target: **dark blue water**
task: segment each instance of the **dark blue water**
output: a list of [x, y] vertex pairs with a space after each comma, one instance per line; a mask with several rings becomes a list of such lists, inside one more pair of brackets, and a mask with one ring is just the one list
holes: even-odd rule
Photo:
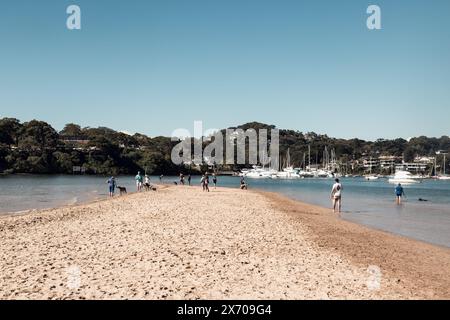
[[[379, 229], [436, 244], [450, 247], [450, 181], [442, 181], [426, 180], [422, 183], [405, 187], [406, 198], [402, 206], [397, 206], [394, 202], [394, 186], [383, 179], [369, 182], [361, 178], [343, 178], [343, 218], [355, 222]], [[5, 176], [0, 178], [0, 213], [15, 212], [32, 209], [39, 209], [55, 207], [63, 205], [81, 203], [96, 199], [107, 197], [107, 177], [80, 176]], [[277, 192], [297, 200], [325, 207], [331, 207], [330, 194], [333, 179], [270, 180], [247, 179], [250, 188]], [[239, 188], [239, 177], [219, 177], [219, 186]], [[134, 176], [122, 176], [117, 178], [118, 185], [123, 185], [130, 191], [135, 191]], [[165, 177], [163, 182], [168, 183], [179, 180], [175, 177]], [[200, 177], [193, 177], [192, 183], [199, 185]], [[159, 183], [159, 178], [152, 176], [152, 182]], [[419, 198], [429, 200], [420, 203]]]

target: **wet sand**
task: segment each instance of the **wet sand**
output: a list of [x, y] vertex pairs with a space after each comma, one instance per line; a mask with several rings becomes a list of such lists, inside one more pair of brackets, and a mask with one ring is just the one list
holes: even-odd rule
[[0, 299], [266, 299], [450, 299], [450, 250], [377, 231], [335, 218], [328, 210], [294, 201], [275, 194], [222, 188], [204, 194], [199, 187], [169, 186], [156, 191], [125, 196], [84, 205], [41, 211], [22, 216], [0, 217]]

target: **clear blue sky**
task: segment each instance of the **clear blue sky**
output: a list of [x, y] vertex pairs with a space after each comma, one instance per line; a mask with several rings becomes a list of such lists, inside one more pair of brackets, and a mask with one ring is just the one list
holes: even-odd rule
[[[69, 121], [85, 126], [107, 126], [114, 129], [156, 135], [169, 135], [176, 128], [193, 129], [193, 120], [203, 120], [206, 128], [221, 128], [253, 121], [265, 122], [283, 128], [313, 131], [343, 138], [358, 137], [367, 139], [419, 136], [450, 135], [450, 0], [343, 1], [207, 0], [110, 1], [104, 0], [2, 0], [0, 7], [0, 116], [16, 117], [23, 121], [35, 118], [47, 121], [59, 130]], [[80, 5], [82, 12], [82, 31], [69, 31], [66, 27], [66, 7], [71, 4]], [[366, 27], [366, 8], [371, 4], [380, 5], [382, 12], [382, 31], [369, 31]]]

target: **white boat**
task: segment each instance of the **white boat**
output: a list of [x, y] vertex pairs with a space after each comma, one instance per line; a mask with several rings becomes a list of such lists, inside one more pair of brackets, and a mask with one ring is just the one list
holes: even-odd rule
[[274, 173], [276, 173], [276, 172], [272, 170], [268, 170], [259, 166], [253, 166], [253, 169], [251, 169], [247, 171], [244, 173], [243, 174], [244, 177], [249, 178], [258, 179], [271, 178]]
[[291, 165], [290, 158], [290, 149], [288, 148], [286, 156], [286, 160], [285, 167], [280, 171], [276, 172], [276, 173], [273, 178], [290, 179], [297, 179], [302, 177], [298, 174], [298, 170], [294, 169], [295, 168]]
[[243, 168], [245, 169], [241, 169], [241, 172], [239, 174], [240, 177], [245, 177], [250, 170], [251, 169], [247, 169]]
[[298, 173], [301, 178], [312, 178], [314, 177], [314, 173], [308, 170], [299, 170]]
[[[450, 175], [449, 177], [446, 173], [446, 154], [447, 156], [448, 152], [443, 151], [440, 151], [436, 152], [437, 155], [442, 154], [443, 156], [443, 164], [442, 166], [443, 170], [443, 174], [440, 175], [436, 177], [438, 180], [442, 180], [445, 181], [450, 180]], [[436, 164], [436, 157], [435, 159], [435, 171], [437, 167]]]
[[332, 178], [334, 177], [333, 173], [327, 170], [324, 170], [320, 169], [314, 172], [314, 176], [318, 178]]
[[284, 168], [283, 171], [280, 171], [276, 173], [276, 177], [278, 178], [291, 179], [296, 179], [301, 178], [297, 170], [295, 170], [291, 165], [290, 167]]
[[422, 181], [417, 176], [413, 176], [410, 172], [406, 171], [397, 171], [394, 176], [389, 179], [388, 181], [389, 183], [398, 184], [398, 183], [403, 184], [412, 184], [419, 183]]

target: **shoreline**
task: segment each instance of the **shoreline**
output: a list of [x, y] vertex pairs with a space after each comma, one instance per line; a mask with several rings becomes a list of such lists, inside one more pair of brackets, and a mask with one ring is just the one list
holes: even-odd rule
[[[331, 250], [337, 250], [356, 265], [376, 265], [393, 277], [398, 278], [399, 282], [404, 281], [412, 291], [421, 291], [431, 285], [443, 294], [445, 299], [450, 299], [450, 247], [434, 244], [374, 228], [339, 218], [332, 214], [330, 209], [303, 203], [276, 193], [275, 192], [261, 192], [273, 201], [275, 207], [290, 215], [304, 225], [310, 230], [313, 240], [321, 247]], [[432, 297], [435, 293], [430, 290], [426, 294]], [[370, 256], [370, 252], [376, 253]], [[399, 254], [399, 258], [394, 257]]]
[[[5, 218], [19, 216], [24, 216], [44, 211], [76, 207], [104, 201], [110, 201], [110, 199], [105, 192], [105, 196], [98, 196], [94, 198], [84, 200], [71, 204], [72, 203], [67, 203], [46, 208], [32, 209], [20, 210], [18, 211], [0, 212], [0, 221]], [[404, 235], [375, 226], [366, 224], [341, 217], [339, 220], [354, 224], [366, 228], [370, 230], [382, 232], [391, 235], [430, 245], [436, 247], [447, 249], [450, 249], [450, 244], [449, 246], [431, 242], [422, 239], [418, 239], [411, 236]], [[269, 191], [255, 187], [250, 190], [267, 196], [276, 198], [278, 196], [286, 199], [292, 202], [307, 206], [316, 208], [320, 211], [328, 212], [332, 210], [327, 207], [296, 199], [296, 198], [285, 195], [276, 191]], [[160, 184], [152, 184], [159, 189], [174, 187], [174, 185], [168, 182]], [[129, 196], [135, 194], [140, 194], [136, 191], [132, 191], [124, 196], [120, 196], [117, 190], [117, 192], [113, 199]], [[236, 190], [239, 188], [237, 187], [226, 186], [221, 188]], [[194, 184], [190, 187], [195, 187], [198, 185]]]
[[[327, 209], [299, 202], [278, 194], [257, 190], [244, 191], [231, 188], [218, 188], [206, 194], [198, 187], [189, 187], [162, 185], [157, 192], [132, 193], [126, 196], [35, 212], [25, 215], [4, 217], [0, 221], [0, 231], [6, 240], [1, 245], [4, 254], [1, 266], [0, 296], [4, 298], [54, 298], [58, 299], [105, 298], [150, 298], [154, 299], [203, 298], [252, 298], [297, 299], [301, 298], [370, 299], [450, 299], [450, 249], [387, 233], [333, 217]], [[98, 269], [83, 271], [90, 280], [95, 279], [96, 285], [103, 288], [106, 282], [109, 289], [94, 289], [90, 284], [80, 290], [67, 290], [64, 285], [64, 270], [67, 266], [67, 259], [83, 268], [92, 269], [91, 265], [101, 265]], [[367, 269], [372, 265], [381, 268], [382, 290], [367, 290]], [[120, 271], [115, 276], [138, 290], [139, 294], [127, 291], [123, 282], [115, 285], [126, 291], [111, 289], [117, 279], [108, 277], [103, 268], [109, 269], [109, 262]], [[200, 275], [208, 285], [199, 284], [187, 274], [194, 270], [193, 264], [211, 266]], [[245, 286], [231, 277], [244, 271]], [[52, 279], [57, 285], [47, 284], [52, 268], [60, 270]], [[274, 294], [259, 286], [268, 281]], [[183, 287], [187, 283], [203, 290], [189, 290]], [[187, 271], [180, 270], [178, 264], [181, 256]], [[148, 288], [142, 281], [148, 277], [154, 286]], [[133, 270], [143, 264], [149, 273]], [[220, 289], [220, 280], [227, 284], [228, 292]], [[167, 284], [169, 277], [178, 285], [166, 292], [173, 284]], [[135, 252], [131, 256], [122, 250], [124, 246]], [[46, 256], [47, 264], [42, 265], [41, 255]], [[239, 261], [243, 254], [248, 261], [243, 264]], [[218, 274], [226, 274], [225, 279], [215, 279]], [[254, 277], [260, 277], [262, 272], [266, 278], [255, 281]], [[322, 284], [314, 291], [314, 281]], [[218, 228], [218, 224], [226, 224], [226, 229]], [[72, 253], [71, 247], [79, 247], [78, 251]], [[253, 271], [246, 270], [247, 265], [252, 265]], [[159, 289], [155, 284], [166, 283]], [[292, 280], [287, 285], [284, 278]], [[122, 236], [129, 237], [123, 242]], [[50, 233], [54, 239], [48, 239]]]

